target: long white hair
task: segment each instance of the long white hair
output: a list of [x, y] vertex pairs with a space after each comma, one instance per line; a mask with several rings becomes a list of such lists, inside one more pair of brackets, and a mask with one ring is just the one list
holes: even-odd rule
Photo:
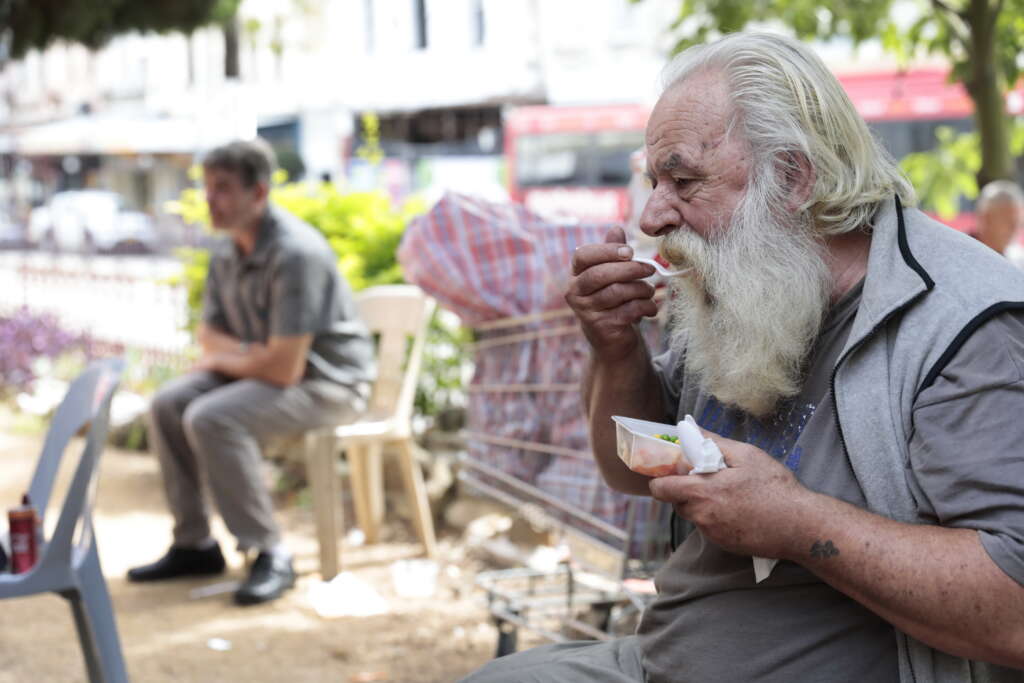
[[772, 167], [784, 177], [796, 163], [794, 155], [804, 155], [815, 172], [812, 192], [798, 211], [806, 212], [821, 235], [837, 235], [866, 226], [880, 204], [897, 195], [908, 207], [916, 202], [913, 188], [886, 150], [875, 139], [836, 78], [814, 52], [794, 39], [771, 33], [732, 33], [713, 43], [695, 46], [679, 54], [664, 68], [662, 78], [665, 90], [700, 72], [723, 72], [734, 114], [728, 128], [744, 133], [755, 157], [752, 168], [759, 172]]

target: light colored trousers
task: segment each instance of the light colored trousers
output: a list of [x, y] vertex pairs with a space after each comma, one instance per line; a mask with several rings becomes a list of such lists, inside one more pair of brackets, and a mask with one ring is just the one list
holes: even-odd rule
[[166, 383], [154, 396], [149, 411], [150, 440], [159, 460], [168, 505], [174, 517], [174, 545], [192, 547], [210, 536], [209, 509], [203, 490], [204, 480], [221, 516], [241, 548], [270, 549], [280, 542], [280, 532], [274, 517], [271, 498], [261, 475], [262, 449], [269, 441], [300, 434], [310, 429], [349, 422], [365, 409], [366, 386], [354, 389], [322, 381], [307, 381], [285, 388], [252, 379], [234, 380], [212, 372], [194, 372]]
[[634, 635], [605, 641], [580, 641], [541, 646], [492, 660], [482, 668], [464, 678], [460, 683], [644, 683], [646, 676], [641, 661], [641, 652]]

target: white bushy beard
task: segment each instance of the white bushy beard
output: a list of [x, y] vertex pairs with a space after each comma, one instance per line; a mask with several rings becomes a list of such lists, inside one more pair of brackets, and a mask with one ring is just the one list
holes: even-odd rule
[[733, 405], [759, 418], [771, 414], [781, 400], [798, 395], [803, 383], [807, 357], [818, 334], [829, 304], [832, 279], [821, 240], [814, 235], [812, 222], [805, 213], [791, 214], [770, 207], [782, 206], [774, 172], [754, 172], [746, 194], [737, 207], [728, 226], [714, 226], [708, 241], [684, 226], [663, 237], [659, 252], [673, 264], [695, 267], [689, 275], [672, 278], [669, 308], [673, 330], [670, 343], [674, 351], [685, 352], [685, 370], [698, 376], [701, 388], [726, 405]]

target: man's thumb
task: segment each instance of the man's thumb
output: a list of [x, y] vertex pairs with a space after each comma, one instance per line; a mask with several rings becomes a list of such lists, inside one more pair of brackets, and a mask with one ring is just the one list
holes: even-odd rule
[[606, 233], [605, 240], [606, 243], [626, 243], [626, 237], [623, 228], [619, 226], [614, 226]]

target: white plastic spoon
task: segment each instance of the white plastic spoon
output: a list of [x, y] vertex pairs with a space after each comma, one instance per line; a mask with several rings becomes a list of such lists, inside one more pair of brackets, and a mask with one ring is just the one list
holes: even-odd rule
[[647, 258], [634, 256], [631, 260], [649, 265], [655, 268], [658, 274], [667, 277], [671, 277], [683, 274], [689, 272], [693, 268], [687, 268], [676, 270], [670, 270], [655, 260]]

